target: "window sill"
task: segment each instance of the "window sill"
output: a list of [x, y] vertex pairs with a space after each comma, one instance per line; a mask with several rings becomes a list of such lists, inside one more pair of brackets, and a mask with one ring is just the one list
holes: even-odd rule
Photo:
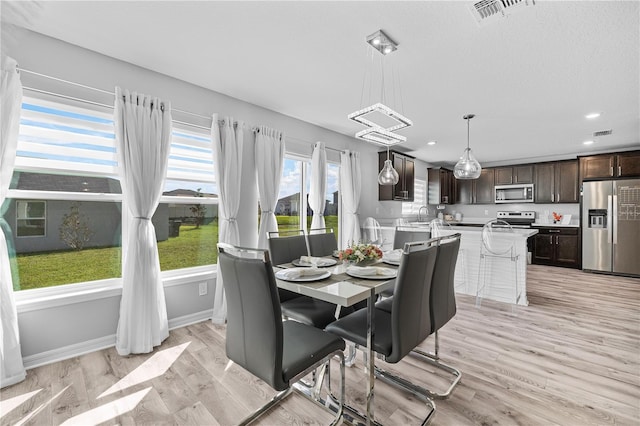
[[[78, 303], [113, 297], [119, 297], [122, 293], [122, 278], [117, 278], [70, 284], [44, 288], [25, 290], [14, 292], [17, 312], [21, 313]], [[188, 284], [200, 280], [214, 279], [217, 274], [217, 265], [210, 265], [162, 272], [161, 275], [164, 288]]]

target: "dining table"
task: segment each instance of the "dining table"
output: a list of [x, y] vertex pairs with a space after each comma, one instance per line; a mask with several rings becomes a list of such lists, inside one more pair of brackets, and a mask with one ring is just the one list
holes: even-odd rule
[[[319, 270], [309, 271], [308, 275], [302, 271], [298, 272], [290, 269], [305, 267], [300, 262], [296, 262], [278, 265], [274, 265], [277, 287], [337, 305], [336, 318], [341, 307], [348, 307], [367, 299], [367, 363], [365, 367], [367, 379], [366, 406], [366, 414], [345, 403], [343, 416], [350, 424], [376, 424], [374, 414], [374, 385], [375, 357], [374, 350], [375, 328], [375, 305], [378, 294], [394, 287], [399, 259], [389, 256], [360, 269], [356, 264], [335, 259], [336, 263], [326, 260], [320, 261], [320, 265], [316, 266]], [[333, 259], [329, 256], [321, 259]]]

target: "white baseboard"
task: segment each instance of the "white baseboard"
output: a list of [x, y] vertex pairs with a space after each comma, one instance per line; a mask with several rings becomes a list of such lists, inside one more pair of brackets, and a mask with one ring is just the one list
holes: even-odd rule
[[172, 330], [176, 328], [182, 327], [207, 320], [212, 318], [213, 313], [213, 309], [209, 309], [207, 310], [175, 318], [169, 320], [169, 330]]
[[[56, 362], [115, 346], [116, 340], [116, 335], [114, 334], [62, 347], [36, 354], [23, 357], [23, 362], [25, 369], [29, 369]], [[169, 328], [170, 330], [203, 321], [212, 318], [213, 309], [186, 315], [169, 320]]]
[[105, 349], [114, 346], [116, 341], [116, 335], [115, 334], [78, 343], [23, 357], [23, 362], [26, 369], [29, 369], [75, 357], [99, 350]]

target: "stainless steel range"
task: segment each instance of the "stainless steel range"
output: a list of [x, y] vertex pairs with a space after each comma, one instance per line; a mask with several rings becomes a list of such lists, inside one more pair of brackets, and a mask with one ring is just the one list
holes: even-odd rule
[[513, 228], [531, 228], [531, 224], [535, 222], [535, 211], [497, 211], [497, 218], [506, 222]]

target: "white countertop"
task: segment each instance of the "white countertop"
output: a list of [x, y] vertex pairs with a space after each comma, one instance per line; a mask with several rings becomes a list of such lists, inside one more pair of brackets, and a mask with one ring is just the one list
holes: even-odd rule
[[[501, 236], [505, 236], [522, 237], [527, 238], [534, 235], [538, 233], [537, 229], [512, 228], [510, 231], [505, 231], [500, 233]], [[482, 232], [482, 228], [478, 227], [458, 226], [451, 226], [451, 229], [457, 232], [464, 233], [478, 233]]]
[[562, 224], [558, 223], [557, 224], [551, 223], [534, 223], [530, 226], [537, 227], [552, 227], [556, 228], [557, 227], [578, 228], [580, 225], [577, 223]]

